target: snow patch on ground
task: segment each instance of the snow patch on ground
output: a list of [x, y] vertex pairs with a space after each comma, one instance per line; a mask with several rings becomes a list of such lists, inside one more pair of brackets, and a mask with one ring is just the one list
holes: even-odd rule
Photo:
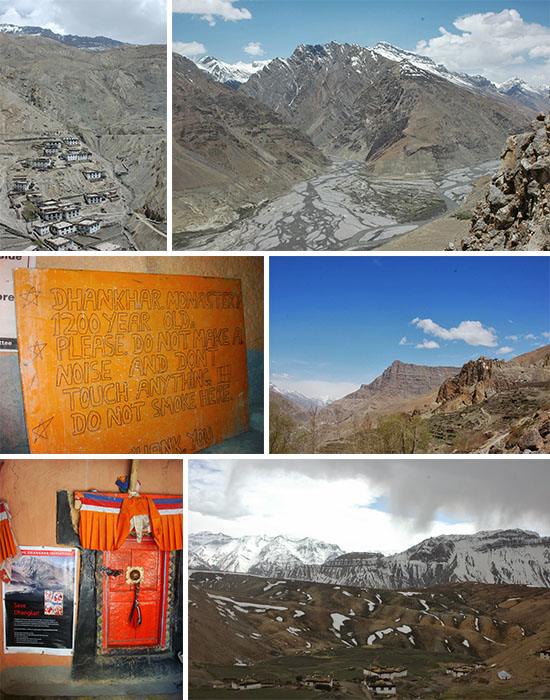
[[409, 597], [412, 596], [417, 596], [421, 594], [418, 592], [409, 592], [397, 591], [400, 595]]
[[464, 639], [462, 642], [463, 645], [469, 648], [470, 646], [470, 645], [467, 639]]
[[332, 613], [331, 615], [333, 628], [337, 630], [337, 631], [341, 631], [340, 630], [345, 621], [349, 620], [350, 618], [338, 613]]
[[269, 605], [265, 604], [244, 602], [236, 601], [230, 598], [207, 593], [208, 597], [221, 602], [225, 605], [224, 601], [230, 603], [235, 606], [235, 608], [242, 612], [249, 612], [243, 608], [254, 608], [253, 612], [264, 612], [267, 610], [287, 610], [287, 607]]
[[375, 608], [375, 603], [365, 598], [364, 599], [368, 604], [369, 612], [372, 612]]
[[300, 617], [306, 614], [305, 613], [305, 612], [301, 610], [296, 610], [294, 613], [293, 617], [295, 618]]
[[268, 591], [273, 588], [279, 585], [286, 583], [286, 581], [278, 581], [274, 583], [270, 583], [268, 582], [267, 584], [263, 589], [264, 592]]
[[283, 622], [283, 618], [279, 616], [278, 615], [275, 619], [277, 620], [275, 621], [282, 622]]
[[411, 643], [411, 644], [415, 645], [415, 641], [413, 636], [412, 635], [408, 637], [408, 638]]
[[286, 630], [287, 631], [291, 634], [295, 636], [298, 636], [298, 634], [300, 631], [300, 629], [298, 628], [291, 627], [287, 627]]
[[412, 632], [412, 628], [407, 625], [403, 625], [396, 628], [399, 632], [401, 632], [405, 634]]

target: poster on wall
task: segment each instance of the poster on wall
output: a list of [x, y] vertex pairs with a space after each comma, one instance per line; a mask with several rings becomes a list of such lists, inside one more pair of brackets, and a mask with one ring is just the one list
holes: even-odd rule
[[77, 550], [73, 548], [43, 547], [25, 547], [21, 546], [22, 557], [13, 564], [11, 582], [3, 585], [4, 619], [4, 653], [42, 653], [60, 655], [72, 655], [74, 642]]
[[29, 268], [35, 266], [35, 256], [29, 256], [16, 255], [12, 256], [0, 256], [0, 352], [17, 352], [18, 347], [17, 340], [14, 287], [13, 282], [13, 270], [16, 268]]

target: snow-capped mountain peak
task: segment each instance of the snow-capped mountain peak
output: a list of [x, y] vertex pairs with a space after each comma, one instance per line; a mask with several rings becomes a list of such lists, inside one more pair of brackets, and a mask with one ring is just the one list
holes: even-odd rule
[[198, 67], [208, 73], [217, 81], [235, 87], [247, 81], [251, 75], [261, 70], [270, 63], [270, 60], [261, 60], [248, 63], [240, 61], [232, 64], [221, 61], [211, 56], [204, 56], [195, 63]]
[[310, 538], [291, 538], [283, 535], [273, 536], [243, 536], [234, 538], [220, 533], [199, 532], [189, 535], [189, 566], [196, 569], [199, 562], [202, 569], [205, 562], [211, 568], [226, 571], [244, 573], [246, 572], [269, 576], [271, 572], [281, 566], [288, 568], [303, 565], [320, 565], [333, 558], [342, 555], [343, 551], [336, 545], [323, 542]]

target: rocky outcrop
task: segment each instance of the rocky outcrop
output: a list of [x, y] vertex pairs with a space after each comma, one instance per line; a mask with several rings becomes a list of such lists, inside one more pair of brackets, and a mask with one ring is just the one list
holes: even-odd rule
[[457, 375], [446, 380], [440, 387], [437, 395], [436, 402], [440, 407], [438, 411], [453, 411], [461, 407], [480, 403], [500, 392], [527, 384], [539, 382], [546, 382], [550, 380], [550, 370], [545, 364], [545, 355], [537, 360], [537, 364], [523, 364], [481, 357], [476, 360], [472, 360], [465, 364]]
[[530, 132], [508, 137], [501, 159], [501, 170], [493, 178], [484, 202], [477, 207], [473, 216], [469, 234], [461, 243], [462, 250], [500, 250], [505, 249], [528, 250], [550, 250], [550, 114], [546, 117], [541, 113], [532, 123]]

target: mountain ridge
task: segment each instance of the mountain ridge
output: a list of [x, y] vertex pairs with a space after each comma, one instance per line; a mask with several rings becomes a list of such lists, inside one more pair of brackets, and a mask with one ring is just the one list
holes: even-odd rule
[[[317, 541], [310, 558], [319, 557], [319, 553], [331, 552], [323, 563], [303, 562], [296, 566], [292, 557], [286, 558], [267, 556], [261, 560], [262, 549], [257, 549], [257, 557], [243, 573], [328, 583], [393, 589], [423, 587], [460, 581], [465, 582], [518, 584], [550, 587], [550, 537], [518, 528], [501, 530], [483, 530], [473, 534], [445, 534], [427, 538], [403, 551], [389, 555], [373, 552], [358, 552], [334, 554], [339, 547]], [[227, 571], [219, 562], [230, 561], [222, 556], [215, 556], [196, 546], [194, 542], [211, 533], [197, 533], [189, 536], [189, 553], [210, 565], [215, 564], [216, 570]], [[220, 539], [247, 548], [250, 538], [232, 538], [222, 534]], [[247, 559], [242, 555], [239, 560], [241, 564]], [[289, 539], [281, 536], [270, 539]], [[309, 542], [310, 538], [299, 540]], [[231, 572], [239, 572], [234, 567]]]

